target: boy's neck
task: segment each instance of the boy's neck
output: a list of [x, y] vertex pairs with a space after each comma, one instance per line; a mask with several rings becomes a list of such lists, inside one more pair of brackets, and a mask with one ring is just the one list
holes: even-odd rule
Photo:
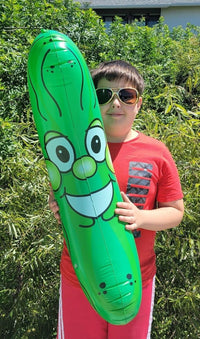
[[107, 134], [107, 141], [111, 143], [120, 143], [129, 141], [134, 139], [138, 136], [138, 132], [131, 129], [129, 133], [127, 135], [121, 136], [108, 136]]

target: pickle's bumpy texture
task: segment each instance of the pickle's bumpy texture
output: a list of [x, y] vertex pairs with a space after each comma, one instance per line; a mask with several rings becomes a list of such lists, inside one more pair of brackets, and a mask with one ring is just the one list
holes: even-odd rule
[[122, 200], [114, 172], [104, 132], [102, 119], [93, 84], [86, 62], [76, 45], [64, 34], [52, 30], [44, 31], [35, 38], [30, 51], [28, 63], [28, 84], [32, 108], [41, 146], [55, 197], [59, 206], [64, 235], [76, 274], [84, 292], [93, 307], [104, 319], [113, 324], [125, 324], [135, 317], [139, 309], [141, 300], [141, 276], [138, 256], [133, 235], [124, 229], [124, 224], [120, 222], [114, 212], [117, 202]]

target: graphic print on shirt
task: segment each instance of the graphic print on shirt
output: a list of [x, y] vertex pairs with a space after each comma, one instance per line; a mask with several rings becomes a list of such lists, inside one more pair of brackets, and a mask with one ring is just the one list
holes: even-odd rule
[[[153, 165], [148, 163], [140, 162], [129, 162], [129, 175], [127, 187], [127, 195], [133, 204], [134, 203], [139, 209], [143, 209], [148, 195], [152, 176], [152, 171]], [[137, 230], [133, 232], [135, 238], [137, 238], [141, 236], [141, 232]]]

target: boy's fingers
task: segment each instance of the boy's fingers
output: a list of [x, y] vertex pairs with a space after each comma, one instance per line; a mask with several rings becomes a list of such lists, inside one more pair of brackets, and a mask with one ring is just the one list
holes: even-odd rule
[[50, 210], [53, 212], [54, 216], [58, 222], [60, 225], [61, 223], [61, 221], [59, 211], [59, 207], [55, 199], [54, 194], [52, 189], [51, 187], [49, 194], [48, 202]]
[[59, 208], [56, 201], [54, 200], [50, 202], [49, 201], [49, 206], [52, 212], [54, 212], [54, 213], [58, 211], [59, 209]]
[[58, 222], [61, 223], [61, 221], [59, 213], [54, 213], [54, 215]]
[[130, 203], [130, 201], [126, 194], [123, 192], [121, 192], [122, 197], [124, 202], [126, 202]]

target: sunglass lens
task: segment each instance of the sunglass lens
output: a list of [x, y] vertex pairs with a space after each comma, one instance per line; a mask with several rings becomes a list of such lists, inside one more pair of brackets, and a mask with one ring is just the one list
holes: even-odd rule
[[119, 92], [119, 96], [122, 102], [123, 101], [125, 103], [130, 104], [134, 104], [136, 102], [137, 98], [137, 92], [133, 89], [121, 89]]
[[112, 95], [112, 91], [109, 89], [97, 89], [96, 91], [98, 100], [100, 105], [102, 105], [108, 102], [109, 102], [110, 98], [111, 100]]

